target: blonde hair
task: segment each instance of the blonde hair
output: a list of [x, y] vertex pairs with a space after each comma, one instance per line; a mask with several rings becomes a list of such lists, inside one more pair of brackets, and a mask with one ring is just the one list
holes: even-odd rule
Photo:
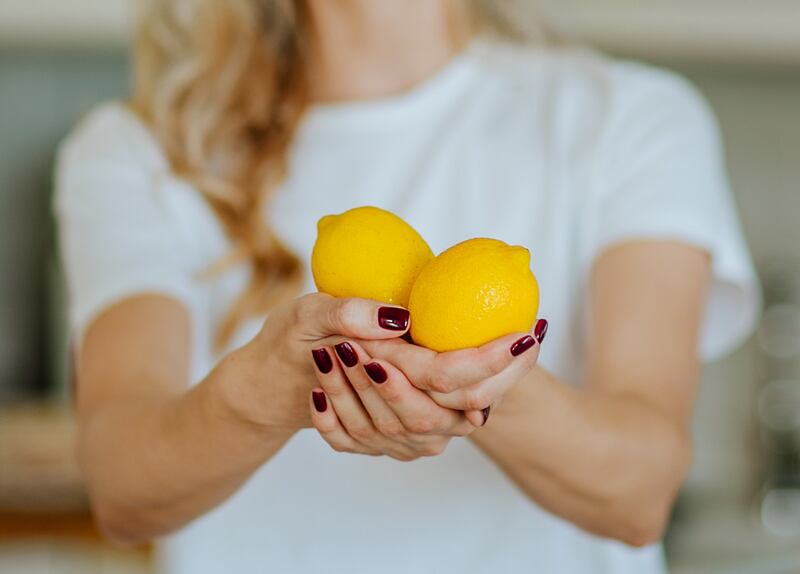
[[[135, 83], [133, 107], [152, 130], [166, 154], [175, 173], [192, 182], [216, 214], [235, 247], [229, 257], [213, 267], [217, 272], [232, 264], [248, 260], [252, 269], [251, 281], [230, 310], [217, 333], [217, 348], [224, 347], [242, 319], [263, 312], [298, 293], [303, 275], [302, 263], [276, 236], [264, 217], [268, 197], [286, 175], [288, 153], [294, 132], [307, 104], [305, 63], [308, 17], [303, 0], [147, 0], [140, 17], [135, 49]], [[517, 38], [530, 33], [522, 27], [514, 3], [495, 0], [473, 0], [468, 3], [468, 26]]]

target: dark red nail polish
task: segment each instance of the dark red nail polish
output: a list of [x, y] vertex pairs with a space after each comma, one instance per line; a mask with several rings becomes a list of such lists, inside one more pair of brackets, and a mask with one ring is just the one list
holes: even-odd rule
[[406, 309], [394, 307], [381, 307], [378, 312], [378, 320], [380, 327], [388, 330], [397, 331], [405, 331], [409, 325], [410, 313]]
[[370, 363], [365, 365], [365, 369], [368, 375], [372, 381], [378, 384], [382, 384], [386, 382], [388, 378], [388, 376], [384, 368], [378, 363]]
[[547, 333], [549, 324], [547, 320], [541, 318], [537, 323], [534, 330], [534, 335], [536, 339], [540, 344], [543, 343]]
[[532, 336], [528, 335], [516, 341], [511, 347], [510, 351], [513, 356], [516, 357], [522, 354], [531, 348], [536, 344], [536, 340]]
[[484, 426], [487, 422], [489, 418], [491, 411], [491, 406], [487, 407], [481, 411], [483, 415], [483, 424]]
[[317, 367], [321, 373], [326, 374], [330, 373], [333, 368], [333, 362], [331, 356], [325, 348], [321, 348], [312, 350], [312, 356]]
[[358, 356], [354, 348], [347, 342], [336, 344], [335, 349], [338, 356], [346, 367], [353, 367], [358, 364]]
[[312, 395], [314, 406], [317, 412], [324, 413], [327, 409], [327, 398], [323, 392], [313, 392]]

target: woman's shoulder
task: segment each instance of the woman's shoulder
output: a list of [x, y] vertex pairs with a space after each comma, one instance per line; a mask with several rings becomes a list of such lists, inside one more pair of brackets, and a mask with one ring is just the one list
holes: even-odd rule
[[58, 214], [76, 210], [82, 211], [108, 209], [113, 212], [123, 206], [131, 207], [135, 203], [141, 204], [154, 200], [153, 194], [142, 192], [152, 189], [151, 183], [169, 171], [169, 164], [156, 139], [132, 109], [122, 102], [114, 101], [98, 105], [81, 118], [57, 149], [54, 170], [54, 192], [52, 200], [54, 210]]
[[167, 162], [159, 144], [144, 122], [127, 103], [120, 101], [109, 101], [97, 105], [82, 117], [59, 146], [58, 155], [58, 169], [67, 166], [96, 166], [108, 163], [134, 165], [144, 169], [159, 169], [165, 167]]
[[635, 61], [613, 58], [585, 48], [565, 46], [532, 46], [502, 43], [484, 44], [481, 57], [487, 74], [492, 74], [505, 92], [513, 95], [512, 107], [537, 107], [538, 116], [545, 119], [552, 129], [547, 132], [558, 136], [561, 143], [571, 148], [592, 149], [592, 144], [603, 145], [622, 132], [640, 131], [646, 126], [658, 124], [665, 129], [650, 135], [666, 137], [671, 130], [690, 129], [712, 132], [716, 129], [713, 115], [703, 96], [686, 78], [670, 70]]
[[686, 78], [672, 70], [636, 61], [611, 57], [586, 47], [565, 45], [530, 45], [496, 41], [481, 42], [477, 50], [478, 60], [483, 62], [486, 70], [494, 70], [497, 77], [514, 83], [519, 88], [524, 88], [563, 97], [569, 96], [573, 99], [609, 102], [613, 100], [621, 101], [625, 98], [637, 98], [643, 93], [650, 95], [660, 92], [698, 97], [698, 92]]

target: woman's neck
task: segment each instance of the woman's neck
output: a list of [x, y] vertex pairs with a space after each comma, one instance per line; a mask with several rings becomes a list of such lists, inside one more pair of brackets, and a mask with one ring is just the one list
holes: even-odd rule
[[405, 91], [425, 80], [449, 62], [464, 44], [467, 30], [465, 16], [452, 0], [307, 0], [311, 25], [311, 41], [309, 47], [309, 76], [311, 101], [328, 102], [380, 98]]

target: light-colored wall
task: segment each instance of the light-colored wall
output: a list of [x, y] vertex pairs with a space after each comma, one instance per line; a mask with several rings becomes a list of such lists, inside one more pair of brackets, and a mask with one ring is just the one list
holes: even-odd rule
[[[761, 353], [755, 338], [732, 356], [705, 369], [694, 419], [695, 456], [670, 546], [673, 571], [686, 574], [712, 571], [761, 573], [787, 571], [784, 560], [798, 560], [787, 555], [796, 544], [771, 536], [761, 527], [756, 509], [767, 476], [768, 454], [763, 448], [756, 415], [759, 391], [766, 382]], [[800, 75], [750, 70], [745, 72], [691, 69], [685, 70], [710, 100], [719, 119], [724, 137], [733, 190], [739, 207], [745, 232], [757, 266], [762, 272], [780, 270], [800, 270]]]
[[0, 0], [0, 42], [4, 44], [13, 43], [57, 45], [66, 43], [104, 45], [121, 43], [127, 35], [133, 6], [136, 0]]
[[[739, 207], [746, 235], [756, 263], [762, 272], [800, 269], [800, 120], [800, 75], [742, 74], [694, 71], [690, 74], [712, 103], [720, 121], [725, 141], [733, 188]], [[751, 346], [728, 360], [707, 370], [696, 418], [698, 455], [695, 460], [694, 478], [712, 490], [728, 492], [736, 496], [752, 495], [758, 469], [752, 469], [753, 458], [758, 456], [758, 445], [753, 426], [757, 390], [763, 383], [756, 350]]]
[[127, 83], [126, 60], [124, 52], [0, 49], [0, 402], [20, 396], [24, 391], [47, 386], [55, 362], [61, 355], [61, 350], [48, 351], [48, 318], [51, 313], [47, 284], [52, 235], [49, 205], [54, 147], [76, 120], [99, 100], [124, 95]]
[[747, 74], [708, 72], [691, 72], [692, 76], [710, 99], [720, 120], [726, 142], [728, 158], [736, 195], [745, 218], [745, 228], [756, 258], [763, 263], [775, 257], [800, 259], [800, 166], [800, 74], [776, 74], [752, 72]]
[[[517, 3], [523, 13], [528, 10], [535, 15], [543, 15], [558, 28], [568, 34], [616, 52], [641, 54], [649, 58], [667, 57], [674, 61], [745, 62], [755, 65], [779, 65], [797, 68], [800, 62], [800, 4], [795, 0], [706, 0], [699, 2], [692, 0], [510, 0]], [[127, 37], [138, 0], [0, 0], [0, 44], [19, 43], [91, 45], [122, 44]]]
[[800, 4], [794, 0], [704, 0], [700, 2], [693, 0], [547, 0], [542, 3], [547, 13], [566, 30], [573, 30], [578, 37], [588, 38], [595, 44], [617, 52], [639, 54], [644, 56], [691, 62], [704, 61], [717, 63], [763, 65], [796, 67], [800, 61]]

